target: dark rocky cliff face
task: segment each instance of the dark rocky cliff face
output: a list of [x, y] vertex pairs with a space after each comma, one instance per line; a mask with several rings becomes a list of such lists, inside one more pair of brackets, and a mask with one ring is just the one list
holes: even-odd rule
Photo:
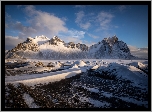
[[134, 56], [131, 55], [130, 50], [125, 42], [121, 41], [118, 41], [118, 38], [115, 36], [111, 38], [109, 37], [110, 38], [105, 38], [100, 42], [99, 43], [94, 45], [90, 47], [90, 51], [93, 52], [93, 49], [94, 51], [96, 47], [96, 51], [94, 53], [94, 57], [97, 58], [111, 58], [126, 59], [130, 59], [134, 57]]

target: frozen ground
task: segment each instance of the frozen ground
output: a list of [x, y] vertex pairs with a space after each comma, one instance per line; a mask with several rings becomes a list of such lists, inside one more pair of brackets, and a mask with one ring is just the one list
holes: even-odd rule
[[14, 108], [18, 107], [41, 108], [41, 107], [48, 108], [58, 108], [62, 107], [67, 108], [148, 108], [148, 60], [131, 60], [109, 59], [93, 59], [71, 60], [40, 60], [26, 59], [27, 64], [22, 65], [20, 62], [20, 67], [16, 67], [19, 65], [13, 60], [11, 60], [11, 64], [6, 63], [7, 66], [5, 76], [5, 107], [9, 108], [10, 107]]

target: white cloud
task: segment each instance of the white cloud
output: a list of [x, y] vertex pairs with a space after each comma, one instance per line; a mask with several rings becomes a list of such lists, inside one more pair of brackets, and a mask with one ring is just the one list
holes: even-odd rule
[[99, 30], [100, 29], [101, 30], [105, 30], [109, 29], [110, 25], [110, 21], [111, 22], [113, 17], [115, 16], [107, 12], [102, 11], [102, 12], [99, 13], [97, 17], [97, 22], [99, 22], [100, 26]]
[[20, 43], [21, 43], [26, 40], [21, 39], [18, 37], [9, 36], [5, 36], [5, 48], [6, 50], [10, 50], [16, 46]]
[[34, 28], [30, 26], [26, 26], [22, 25], [22, 23], [18, 21], [17, 22], [12, 24], [12, 28], [19, 31], [19, 35], [18, 35], [21, 39], [22, 37], [25, 38], [23, 37], [27, 38], [29, 36], [33, 35], [33, 34], [37, 33], [37, 29], [34, 29]]
[[131, 45], [128, 45], [128, 46], [131, 52], [132, 51], [137, 51], [140, 50], [136, 47]]
[[79, 38], [83, 38], [85, 33], [84, 31], [80, 31], [73, 29], [71, 30], [66, 31], [68, 32], [60, 32], [59, 35], [62, 36], [67, 36]]
[[115, 25], [114, 28], [119, 28], [119, 26]]
[[95, 39], [99, 38], [99, 36], [96, 36], [89, 33], [87, 33], [89, 36]]
[[63, 17], [60, 19], [64, 21], [64, 22], [68, 21], [68, 18], [64, 17]]
[[119, 11], [123, 12], [121, 11], [123, 11], [127, 8], [126, 7], [125, 5], [121, 5], [118, 7]]
[[83, 40], [83, 43], [89, 47], [92, 45], [97, 44], [95, 42]]
[[75, 5], [76, 8], [85, 8], [87, 6], [83, 5]]
[[76, 21], [75, 22], [77, 23], [81, 22], [81, 21], [84, 16], [84, 12], [83, 11], [79, 11], [81, 12], [76, 13]]
[[115, 32], [107, 30], [102, 30], [102, 33], [100, 33], [98, 40], [103, 40], [105, 38], [111, 37], [115, 35]]
[[102, 31], [109, 30], [111, 27], [111, 29], [114, 28], [118, 28], [120, 27], [116, 25], [112, 25], [111, 22], [114, 17], [114, 15], [108, 12], [102, 11], [96, 14], [97, 13], [90, 12], [89, 14], [85, 14], [84, 11], [80, 11], [76, 13], [76, 17], [75, 22], [79, 27], [85, 30], [87, 30], [91, 27], [94, 27], [95, 31]]
[[126, 11], [131, 9], [131, 5], [120, 5], [116, 7], [116, 11], [117, 10], [122, 13], [124, 13]]
[[22, 5], [17, 5], [17, 9], [18, 8], [22, 7]]
[[38, 11], [36, 11], [34, 6], [32, 5], [25, 5], [25, 7], [24, 11], [25, 11], [27, 15], [32, 16], [34, 15], [32, 14], [34, 14]]
[[85, 32], [84, 31], [80, 31], [72, 29], [73, 30], [69, 30], [66, 32], [61, 32], [58, 34], [59, 38], [60, 38], [66, 42], [73, 42], [78, 43], [82, 42], [83, 37], [84, 39]]
[[[95, 44], [95, 42], [89, 41], [83, 39], [85, 34], [89, 34], [83, 31], [79, 31], [74, 29], [70, 30], [64, 33], [62, 32], [63, 33], [59, 33], [58, 37], [59, 35], [59, 39], [60, 38], [66, 42], [67, 42], [82, 43], [88, 45], [86, 46], [90, 46], [94, 44]], [[94, 38], [98, 38], [98, 37], [94, 35], [90, 35], [94, 37]]]
[[5, 11], [5, 28], [7, 28], [9, 27], [6, 27], [6, 23], [8, 26], [10, 24], [7, 24], [7, 23], [12, 21], [12, 19], [11, 15], [10, 15], [6, 12]]
[[[12, 30], [18, 30], [16, 31], [21, 32], [17, 35], [21, 38], [26, 38], [30, 36], [32, 37], [38, 35], [46, 35], [48, 37], [52, 37], [62, 31], [63, 32], [64, 32], [68, 30], [65, 26], [65, 21], [68, 20], [64, 17], [60, 18], [52, 14], [38, 10], [36, 10], [34, 6], [30, 5], [26, 5], [28, 6], [24, 6], [24, 11], [28, 16], [27, 15], [28, 19], [27, 17], [28, 27], [27, 25], [23, 25], [22, 23], [18, 21], [9, 23], [8, 27], [9, 26], [11, 26]], [[9, 17], [9, 15], [6, 15], [6, 17]], [[7, 27], [7, 25], [5, 26]]]
[[20, 37], [21, 36], [24, 36], [25, 34], [21, 32], [19, 32]]
[[79, 25], [77, 26], [81, 26], [79, 27], [86, 30], [91, 26], [91, 24], [89, 21], [85, 21], [84, 19], [86, 16], [83, 11], [79, 11], [81, 12], [76, 13], [76, 19], [75, 22]]
[[91, 25], [92, 24], [88, 22], [84, 24], [82, 23], [81, 22], [80, 26], [82, 29], [86, 29], [87, 30]]
[[71, 42], [78, 43], [82, 43], [82, 40], [78, 38], [70, 37], [65, 37], [64, 40], [68, 40], [65, 42]]
[[65, 31], [69, 30], [64, 26], [65, 24], [65, 23], [61, 18], [57, 17], [52, 14], [45, 12], [35, 10], [34, 6], [28, 6], [25, 8], [26, 12], [30, 15], [28, 16], [32, 16], [29, 21], [34, 29], [36, 29], [40, 32], [45, 33], [45, 35], [47, 35], [51, 36], [56, 35], [61, 31], [65, 32]]
[[94, 16], [96, 14], [92, 12], [89, 13], [90, 16]]
[[148, 59], [148, 48], [138, 48], [134, 46], [128, 45], [129, 48], [132, 55], [142, 58], [144, 58]]
[[64, 39], [68, 41], [66, 42], [74, 42], [75, 44], [78, 43], [84, 44], [88, 46], [90, 46], [94, 44], [95, 44], [95, 42], [84, 40], [78, 38], [70, 37], [65, 37]]

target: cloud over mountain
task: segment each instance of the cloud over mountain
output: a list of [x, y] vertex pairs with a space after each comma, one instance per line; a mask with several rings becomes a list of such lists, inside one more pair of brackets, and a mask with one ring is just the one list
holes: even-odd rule
[[81, 12], [76, 13], [76, 18], [75, 22], [83, 29], [87, 30], [91, 25], [92, 24], [88, 21], [86, 22], [85, 23], [83, 19], [84, 19], [86, 15], [85, 16], [84, 11], [79, 11]]
[[128, 45], [129, 48], [132, 55], [142, 58], [144, 58], [148, 59], [148, 48], [138, 48], [134, 46]]
[[5, 36], [5, 50], [10, 50], [16, 46], [20, 43], [21, 43], [25, 40], [19, 38], [19, 37]]
[[[37, 11], [33, 5], [28, 5], [26, 6], [22, 6], [24, 7], [23, 9], [25, 13], [27, 16], [27, 21], [29, 25], [25, 25], [19, 21], [9, 23], [9, 25], [7, 22], [6, 27], [12, 26], [11, 27], [11, 28], [16, 30], [20, 32], [19, 35], [19, 37], [22, 37], [27, 38], [29, 36], [39, 35], [44, 34], [48, 36], [52, 36], [57, 35], [60, 31], [64, 32], [68, 30], [65, 26], [65, 21], [61, 19], [63, 19], [64, 18], [60, 18], [56, 16], [53, 14], [38, 10]], [[7, 17], [9, 17], [8, 14]]]

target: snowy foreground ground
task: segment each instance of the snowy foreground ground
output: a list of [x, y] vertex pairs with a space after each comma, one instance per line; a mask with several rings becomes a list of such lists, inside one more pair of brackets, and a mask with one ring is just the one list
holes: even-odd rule
[[29, 59], [23, 62], [20, 62], [16, 60], [6, 60], [5, 67], [5, 107], [8, 108], [148, 108], [148, 60], [131, 60], [109, 59], [101, 59], [67, 60], [37, 60]]

